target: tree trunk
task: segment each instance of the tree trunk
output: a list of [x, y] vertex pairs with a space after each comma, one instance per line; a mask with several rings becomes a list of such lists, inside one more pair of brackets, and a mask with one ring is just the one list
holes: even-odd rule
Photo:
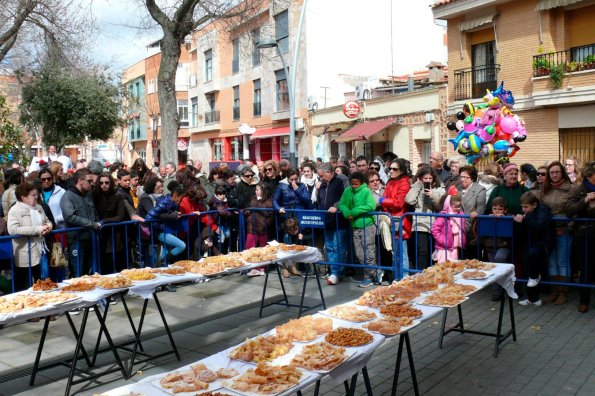
[[165, 164], [170, 161], [177, 165], [178, 161], [177, 143], [179, 124], [179, 119], [177, 111], [177, 105], [175, 84], [177, 67], [181, 53], [180, 44], [179, 40], [170, 32], [163, 28], [164, 34], [161, 45], [161, 57], [160, 68], [158, 78], [158, 87], [159, 93], [158, 97], [161, 119], [161, 140], [160, 144], [161, 158], [161, 164]]

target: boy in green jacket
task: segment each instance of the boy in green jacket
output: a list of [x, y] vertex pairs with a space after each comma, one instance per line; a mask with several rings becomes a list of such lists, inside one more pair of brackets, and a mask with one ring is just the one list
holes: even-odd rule
[[[376, 228], [374, 217], [368, 214], [376, 209], [376, 202], [370, 190], [364, 182], [364, 175], [360, 172], [355, 172], [350, 177], [351, 188], [346, 188], [344, 191], [338, 206], [344, 217], [350, 221], [353, 231], [353, 240], [356, 256], [360, 263], [368, 265], [375, 265], [375, 253], [376, 249], [375, 244]], [[364, 279], [360, 282], [359, 287], [365, 288], [372, 285], [377, 276], [376, 270], [368, 268], [364, 269]]]

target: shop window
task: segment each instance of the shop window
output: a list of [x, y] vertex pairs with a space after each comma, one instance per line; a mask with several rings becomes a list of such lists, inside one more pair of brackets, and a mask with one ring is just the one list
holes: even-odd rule
[[284, 69], [275, 71], [276, 81], [276, 105], [277, 111], [285, 111], [289, 110], [289, 93], [287, 81]]
[[222, 161], [223, 159], [223, 143], [222, 139], [214, 139], [213, 142], [212, 153], [212, 157], [214, 161]]
[[242, 158], [243, 152], [243, 140], [242, 136], [237, 136], [239, 137], [235, 137], [231, 138], [231, 160], [238, 161], [244, 159]]

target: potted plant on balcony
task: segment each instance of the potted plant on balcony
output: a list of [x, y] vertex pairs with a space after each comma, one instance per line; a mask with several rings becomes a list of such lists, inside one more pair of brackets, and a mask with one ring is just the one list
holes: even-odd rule
[[558, 89], [562, 87], [563, 80], [564, 74], [564, 64], [558, 64], [560, 65], [552, 66], [550, 69], [550, 74], [549, 72], [550, 80], [554, 89]]
[[595, 55], [587, 55], [583, 61], [583, 68], [586, 69], [584, 70], [595, 69]]
[[534, 59], [533, 64], [533, 69], [535, 70], [536, 74], [537, 77], [542, 76], [546, 76], [551, 73], [550, 72], [550, 64], [548, 60], [544, 57], [538, 57]]

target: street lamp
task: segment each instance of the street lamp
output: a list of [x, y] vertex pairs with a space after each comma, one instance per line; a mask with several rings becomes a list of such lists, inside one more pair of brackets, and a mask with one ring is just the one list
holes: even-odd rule
[[270, 38], [260, 40], [256, 47], [258, 49], [272, 48], [275, 47], [279, 56], [281, 59], [287, 82], [288, 90], [290, 112], [289, 156], [290, 163], [293, 168], [297, 168], [297, 160], [295, 150], [295, 110], [294, 81], [290, 77], [286, 62], [281, 52], [279, 44], [276, 40]]

